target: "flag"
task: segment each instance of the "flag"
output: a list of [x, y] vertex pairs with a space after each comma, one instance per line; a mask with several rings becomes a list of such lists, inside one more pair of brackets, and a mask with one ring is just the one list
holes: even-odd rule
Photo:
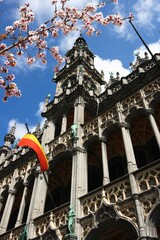
[[47, 158], [41, 145], [37, 138], [32, 134], [31, 134], [27, 133], [29, 134], [24, 135], [22, 139], [21, 139], [17, 145], [18, 146], [25, 147], [29, 147], [34, 150], [37, 155], [37, 157], [40, 163], [41, 171], [43, 172], [47, 170], [48, 170], [49, 166]]

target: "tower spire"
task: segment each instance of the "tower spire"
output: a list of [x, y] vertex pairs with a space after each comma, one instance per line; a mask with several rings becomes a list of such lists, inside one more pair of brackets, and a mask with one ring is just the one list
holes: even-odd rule
[[11, 128], [9, 132], [9, 134], [14, 136], [15, 134], [16, 127], [16, 123], [14, 123], [14, 124]]
[[49, 102], [51, 95], [49, 92], [45, 99], [44, 103], [43, 110], [42, 112], [46, 112], [47, 109], [47, 105]]
[[14, 123], [14, 124], [11, 128], [8, 134], [6, 134], [4, 138], [4, 143], [5, 141], [4, 145], [10, 147], [10, 145], [14, 143], [15, 137], [16, 123]]

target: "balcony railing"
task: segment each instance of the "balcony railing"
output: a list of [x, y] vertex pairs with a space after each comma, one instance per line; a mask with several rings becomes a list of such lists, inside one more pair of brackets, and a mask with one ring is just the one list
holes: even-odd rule
[[[113, 181], [108, 184], [96, 189], [80, 198], [81, 204], [81, 221], [83, 236], [85, 236], [90, 229], [91, 225], [91, 214], [97, 211], [103, 202], [108, 206], [116, 206], [117, 210], [121, 216], [124, 216], [136, 223], [136, 213], [133, 196], [132, 197], [129, 175], [127, 175]], [[157, 203], [159, 197], [158, 193], [160, 184], [160, 160], [158, 160], [134, 172], [133, 174], [136, 180], [137, 185], [138, 189], [139, 198], [144, 208], [144, 213], [146, 217]], [[37, 238], [43, 235], [50, 227], [52, 230], [61, 229], [60, 234], [62, 238], [66, 234], [66, 230], [67, 216], [69, 204], [65, 204], [44, 214], [33, 220], [32, 227], [32, 239]], [[18, 240], [24, 228], [24, 225], [2, 234], [0, 237], [1, 240], [7, 240], [11, 239]], [[85, 221], [82, 220], [85, 219]]]

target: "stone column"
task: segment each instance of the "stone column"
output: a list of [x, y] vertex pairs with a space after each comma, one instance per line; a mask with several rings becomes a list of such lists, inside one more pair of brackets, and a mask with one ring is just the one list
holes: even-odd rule
[[153, 115], [153, 111], [151, 110], [147, 110], [148, 116], [152, 127], [157, 143], [160, 150], [160, 134], [159, 130], [157, 126], [157, 124]]
[[3, 213], [0, 225], [0, 232], [3, 233], [5, 232], [8, 226], [9, 221], [12, 211], [13, 203], [14, 205], [16, 191], [12, 189], [10, 189], [9, 192], [5, 207]]
[[[72, 166], [72, 171], [71, 190], [70, 205], [72, 206], [75, 211], [76, 215], [76, 219], [79, 219], [82, 215], [79, 197], [87, 193], [88, 189], [88, 178], [87, 159], [87, 151], [86, 151], [83, 149], [78, 147], [74, 147], [73, 151]], [[75, 221], [75, 232], [78, 237], [82, 236], [81, 235], [81, 227], [79, 222]]]
[[24, 210], [25, 212], [26, 201], [28, 190], [28, 182], [24, 182], [24, 189], [22, 197], [20, 206], [16, 222], [15, 227], [17, 227], [21, 225], [23, 220]]
[[[45, 180], [44, 176], [42, 172], [41, 171], [38, 175], [37, 180], [37, 185], [36, 185], [34, 201], [33, 205], [32, 218], [33, 219], [43, 214], [44, 212], [45, 205], [47, 193], [47, 184]], [[45, 175], [47, 179], [49, 177]], [[54, 209], [54, 206], [53, 207]]]
[[151, 108], [150, 110], [147, 100], [145, 98], [145, 94], [143, 90], [140, 91], [144, 107], [148, 115], [149, 120], [151, 124], [155, 137], [159, 148], [160, 150], [160, 134], [157, 124], [153, 115], [153, 112]]
[[4, 199], [1, 195], [0, 197], [0, 213], [1, 211], [4, 203]]
[[64, 114], [62, 119], [61, 132], [60, 134], [64, 133], [67, 129], [67, 116]]
[[117, 111], [118, 115], [119, 125], [121, 128], [122, 135], [123, 139], [124, 145], [127, 161], [128, 168], [128, 172], [130, 173], [136, 170], [137, 170], [137, 166], [135, 157], [132, 143], [129, 130], [129, 125], [124, 122], [124, 117], [122, 113], [121, 104], [119, 103], [117, 103]]
[[54, 139], [55, 133], [55, 125], [53, 121], [52, 122], [52, 118], [50, 121], [46, 120], [44, 127], [44, 129], [42, 137], [42, 141], [41, 145], [42, 145], [44, 150], [46, 154], [49, 152], [48, 145], [48, 143]]
[[55, 135], [55, 125], [53, 121], [53, 119], [50, 119], [47, 123], [46, 139], [46, 141], [47, 143], [53, 140]]
[[104, 137], [100, 139], [101, 141], [102, 158], [103, 170], [103, 185], [108, 184], [110, 182], [109, 171], [108, 162], [107, 151], [107, 147], [106, 145], [107, 141]]
[[0, 165], [4, 162], [5, 154], [6, 153], [2, 153], [0, 156]]
[[122, 134], [125, 150], [128, 166], [129, 179], [130, 183], [131, 191], [134, 202], [136, 212], [138, 228], [139, 228], [139, 238], [137, 239], [146, 240], [147, 240], [146, 235], [147, 237], [146, 232], [144, 219], [143, 208], [141, 202], [138, 197], [139, 195], [139, 191], [135, 176], [134, 176], [133, 172], [137, 169], [136, 161], [135, 158], [132, 144], [129, 129], [129, 125], [125, 123], [123, 113], [122, 115], [122, 110], [121, 105], [119, 102], [117, 105], [117, 110], [118, 114], [119, 124], [121, 128]]
[[[135, 207], [137, 218], [137, 219], [139, 230], [140, 239], [144, 239], [145, 240], [147, 235], [146, 236], [146, 232], [144, 220], [144, 215], [142, 205], [139, 199], [138, 198], [138, 190], [136, 190], [136, 192], [132, 194], [132, 197], [134, 201]], [[130, 176], [130, 180], [132, 192], [133, 192], [133, 188], [135, 187], [132, 187], [132, 184], [136, 184], [136, 180], [135, 180], [133, 175], [131, 173]]]
[[33, 188], [32, 193], [30, 204], [28, 212], [28, 214], [26, 222], [27, 225], [30, 223], [32, 216], [33, 209], [35, 197], [36, 195], [36, 191], [38, 182], [38, 178], [39, 172], [40, 167], [38, 166], [36, 170], [35, 179]]
[[[83, 130], [81, 126], [84, 122], [84, 110], [85, 106], [84, 101], [82, 97], [79, 97], [76, 101], [74, 107], [74, 124], [78, 125], [77, 126], [77, 129], [76, 134], [73, 139], [73, 149], [72, 166], [72, 170], [71, 189], [71, 193], [70, 202], [71, 206], [74, 210], [76, 215], [76, 218], [80, 218], [82, 214], [81, 212], [81, 208], [79, 198], [83, 195], [87, 193], [88, 183], [88, 179], [87, 175], [88, 171], [87, 166], [87, 152], [83, 147], [83, 139], [82, 141]], [[76, 235], [80, 238], [81, 234], [81, 227], [79, 222], [78, 224], [76, 220], [75, 223], [75, 231]]]
[[73, 150], [72, 170], [71, 189], [71, 198], [70, 200], [71, 204], [74, 208], [75, 210], [77, 199], [78, 198], [83, 195], [87, 193], [88, 187], [88, 179], [87, 158], [87, 151], [86, 151], [83, 149], [76, 147]]

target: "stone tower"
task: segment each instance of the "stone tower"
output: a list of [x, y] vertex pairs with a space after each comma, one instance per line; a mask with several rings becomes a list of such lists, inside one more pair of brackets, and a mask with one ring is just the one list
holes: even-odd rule
[[[55, 95], [52, 100], [49, 94], [45, 100], [42, 115], [46, 120], [42, 130], [38, 124], [34, 134], [41, 142], [49, 162], [49, 171], [41, 173], [36, 154], [30, 148], [18, 148], [12, 145], [14, 141], [15, 125], [5, 137], [5, 143], [0, 149], [0, 240], [17, 239], [71, 240], [75, 239], [82, 240], [136, 240], [141, 239], [145, 240], [160, 239], [160, 153], [160, 122], [159, 118], [160, 110], [160, 69], [153, 59], [149, 59], [147, 55], [143, 58], [138, 57], [129, 75], [121, 78], [117, 72], [116, 77], [112, 74], [107, 85], [104, 80], [104, 73], [96, 70], [94, 64], [94, 54], [90, 51], [84, 38], [80, 36], [75, 42], [73, 48], [66, 53], [66, 62], [64, 67], [54, 76], [53, 80], [56, 85]], [[160, 61], [160, 54], [155, 54], [156, 60]], [[101, 85], [105, 85], [105, 92], [101, 92]]]

